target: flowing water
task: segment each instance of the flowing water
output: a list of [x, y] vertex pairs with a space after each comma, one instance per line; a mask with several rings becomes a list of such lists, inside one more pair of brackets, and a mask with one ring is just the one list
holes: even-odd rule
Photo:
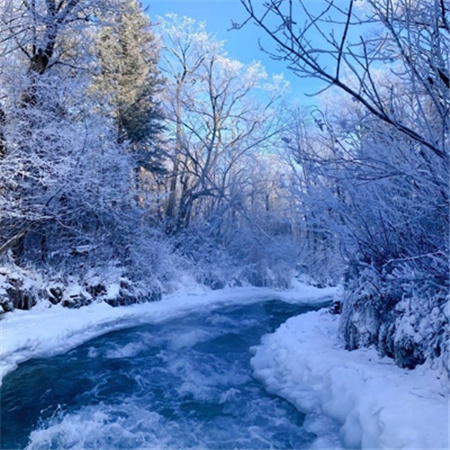
[[315, 436], [305, 431], [302, 427], [304, 416], [285, 400], [267, 393], [262, 384], [253, 378], [249, 362], [252, 355], [251, 347], [259, 344], [262, 335], [273, 331], [291, 316], [312, 309], [273, 300], [244, 306], [231, 306], [211, 312], [201, 312], [159, 324], [145, 325], [109, 333], [86, 343], [63, 355], [28, 361], [4, 378], [1, 393], [1, 449], [29, 448], [52, 449], [175, 449], [188, 448], [225, 449], [308, 448]]

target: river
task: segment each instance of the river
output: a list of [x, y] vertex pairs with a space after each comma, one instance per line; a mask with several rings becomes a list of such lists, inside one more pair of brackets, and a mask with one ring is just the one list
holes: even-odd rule
[[1, 437], [0, 448], [5, 449], [172, 449], [188, 448], [223, 449], [300, 449], [309, 447], [316, 437], [302, 428], [304, 415], [283, 399], [266, 392], [263, 385], [253, 377], [249, 361], [252, 355], [252, 347], [260, 343], [262, 335], [272, 332], [291, 316], [310, 311], [314, 308], [272, 300], [252, 304], [229, 306], [213, 311], [201, 311], [156, 324], [143, 325], [112, 332], [89, 341], [64, 354], [44, 359], [32, 359], [4, 377], [1, 395]]

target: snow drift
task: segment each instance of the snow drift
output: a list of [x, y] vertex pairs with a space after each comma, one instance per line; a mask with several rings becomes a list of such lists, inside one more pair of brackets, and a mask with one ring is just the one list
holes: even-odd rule
[[[448, 395], [444, 386], [446, 379], [440, 380], [440, 372], [428, 366], [420, 366], [413, 370], [402, 369], [396, 366], [391, 359], [379, 357], [375, 349], [365, 348], [349, 352], [344, 349], [344, 345], [338, 338], [338, 317], [322, 310], [291, 318], [274, 333], [263, 337], [261, 346], [254, 348], [255, 354], [251, 361], [256, 377], [264, 382], [268, 390], [285, 398], [309, 416], [305, 426], [318, 435], [317, 447], [322, 449], [339, 445], [330, 439], [330, 427], [337, 430], [344, 446], [348, 448], [421, 449], [449, 449], [448, 429], [449, 417]], [[333, 423], [326, 421], [326, 417], [331, 418]]]

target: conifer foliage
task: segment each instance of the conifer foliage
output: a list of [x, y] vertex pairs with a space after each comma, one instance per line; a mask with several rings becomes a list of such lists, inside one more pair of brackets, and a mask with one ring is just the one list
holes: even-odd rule
[[156, 98], [164, 83], [157, 66], [159, 59], [159, 46], [151, 29], [151, 25], [140, 4], [136, 0], [122, 1], [115, 10], [105, 11], [101, 16], [100, 25], [96, 34], [94, 47], [99, 59], [98, 72], [94, 79], [94, 86], [100, 99], [107, 102], [112, 116], [117, 123], [118, 135], [118, 142], [129, 142], [134, 152], [136, 164], [150, 170], [162, 171], [163, 153], [159, 143], [162, 129], [162, 113]]

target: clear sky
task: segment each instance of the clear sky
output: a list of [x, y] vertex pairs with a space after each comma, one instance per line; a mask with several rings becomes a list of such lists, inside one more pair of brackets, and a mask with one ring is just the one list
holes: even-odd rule
[[285, 77], [291, 84], [291, 98], [298, 98], [302, 104], [314, 104], [316, 99], [307, 97], [303, 93], [313, 93], [323, 86], [316, 81], [297, 77], [288, 70], [282, 61], [275, 61], [259, 49], [258, 39], [262, 39], [262, 43], [269, 42], [262, 31], [257, 27], [250, 23], [240, 30], [230, 30], [233, 21], [242, 22], [246, 16], [245, 11], [239, 0], [142, 0], [144, 7], [148, 7], [148, 13], [152, 21], [156, 21], [157, 17], [172, 12], [182, 16], [187, 16], [206, 23], [207, 31], [215, 34], [218, 39], [226, 41], [225, 47], [230, 57], [234, 58], [246, 63], [257, 60], [263, 63], [268, 73], [284, 73]]

